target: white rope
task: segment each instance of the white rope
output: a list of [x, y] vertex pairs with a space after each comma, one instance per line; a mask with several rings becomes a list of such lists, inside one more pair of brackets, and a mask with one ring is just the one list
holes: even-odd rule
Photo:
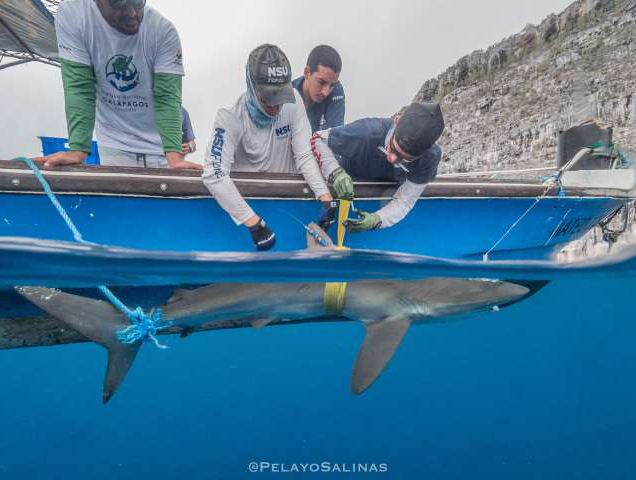
[[553, 178], [551, 183], [549, 182], [546, 189], [542, 195], [536, 198], [534, 203], [519, 217], [489, 250], [484, 254], [482, 258], [483, 262], [489, 262], [489, 255], [510, 233], [521, 221], [548, 193], [555, 183], [557, 183]]
[[512, 170], [484, 171], [467, 172], [443, 174], [437, 175], [437, 178], [469, 177], [479, 176], [508, 174], [529, 173], [543, 171], [551, 171], [556, 169], [556, 166], [552, 166], [550, 167], [541, 167], [528, 169]]

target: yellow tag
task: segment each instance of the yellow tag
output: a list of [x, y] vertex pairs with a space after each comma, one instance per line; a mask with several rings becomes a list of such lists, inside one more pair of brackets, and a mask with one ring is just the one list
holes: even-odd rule
[[[346, 282], [332, 282], [330, 283], [325, 283], [324, 296], [324, 305], [326, 314], [331, 315], [336, 315], [341, 313], [344, 306], [347, 284]], [[346, 200], [340, 200], [338, 217], [337, 246], [337, 250], [347, 250], [348, 248], [343, 246], [346, 229], [342, 223], [347, 219], [351, 202]]]
[[347, 220], [349, 212], [351, 202], [347, 200], [340, 200], [339, 207], [338, 220], [337, 243], [337, 247], [343, 247], [346, 229], [343, 223]]

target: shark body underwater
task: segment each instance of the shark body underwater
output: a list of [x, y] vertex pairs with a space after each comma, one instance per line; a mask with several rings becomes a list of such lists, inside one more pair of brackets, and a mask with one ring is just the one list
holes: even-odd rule
[[[420, 280], [369, 280], [348, 282], [338, 315], [362, 322], [366, 329], [366, 336], [357, 354], [351, 378], [351, 389], [354, 394], [360, 394], [376, 380], [392, 357], [411, 324], [446, 322], [460, 316], [514, 303], [534, 293], [533, 289], [520, 284], [497, 280], [433, 277]], [[204, 324], [233, 320], [238, 325], [251, 325], [258, 328], [275, 323], [314, 319], [329, 316], [325, 310], [325, 283], [266, 283], [240, 284], [218, 283], [190, 290], [177, 290], [172, 298], [162, 307], [162, 319], [187, 334]], [[116, 334], [131, 325], [130, 320], [108, 302], [42, 287], [15, 287], [16, 292], [67, 326], [108, 350], [108, 362], [102, 397], [104, 403], [108, 402], [126, 375], [137, 354], [142, 342], [122, 343]], [[314, 236], [307, 235], [309, 248], [334, 248], [331, 242], [321, 246]], [[37, 335], [23, 328], [21, 335]], [[329, 238], [321, 231], [320, 239]], [[312, 224], [314, 232], [320, 229]]]

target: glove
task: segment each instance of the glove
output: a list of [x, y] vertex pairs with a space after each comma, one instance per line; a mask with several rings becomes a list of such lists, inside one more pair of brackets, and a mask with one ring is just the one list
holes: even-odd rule
[[328, 180], [329, 184], [333, 186], [337, 198], [348, 200], [353, 200], [354, 196], [354, 191], [353, 182], [351, 178], [342, 167], [339, 167], [330, 174]]
[[357, 233], [375, 229], [380, 228], [382, 223], [380, 216], [376, 213], [369, 213], [361, 211], [356, 211], [360, 218], [354, 219], [349, 218], [344, 224], [348, 231], [352, 233]]
[[322, 230], [326, 232], [335, 222], [337, 211], [338, 202], [334, 201], [326, 201], [322, 202], [322, 206], [319, 213], [318, 220], [318, 225]]
[[253, 226], [248, 228], [252, 237], [256, 250], [263, 251], [271, 249], [274, 245], [276, 241], [276, 236], [267, 225], [263, 219], [261, 219], [257, 224]]

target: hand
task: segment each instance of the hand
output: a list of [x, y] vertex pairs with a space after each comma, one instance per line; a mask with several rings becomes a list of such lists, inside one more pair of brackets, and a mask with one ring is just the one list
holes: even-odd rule
[[357, 211], [359, 218], [357, 219], [348, 219], [344, 224], [348, 232], [357, 233], [375, 229], [380, 228], [382, 223], [380, 216], [376, 213], [369, 213], [361, 211]]
[[196, 142], [193, 140], [190, 141], [182, 144], [182, 155], [184, 156], [190, 153], [194, 153], [196, 150]]
[[256, 250], [263, 251], [271, 249], [275, 244], [276, 240], [276, 236], [267, 225], [263, 219], [259, 219], [261, 220], [255, 225], [248, 228], [252, 237]]
[[182, 169], [203, 170], [203, 166], [200, 164], [188, 161], [183, 159], [183, 154], [176, 152], [166, 152], [166, 157], [168, 161], [170, 168], [178, 169]]
[[354, 191], [353, 182], [351, 178], [342, 167], [339, 167], [330, 174], [328, 182], [333, 186], [337, 198], [348, 200], [353, 200], [354, 196]]
[[41, 164], [45, 167], [53, 167], [63, 165], [82, 165], [88, 156], [87, 152], [73, 151], [65, 151], [52, 154], [45, 157], [38, 157], [31, 159], [35, 162]]
[[322, 206], [319, 213], [318, 218], [318, 225], [322, 230], [326, 232], [335, 222], [337, 211], [338, 205], [337, 201], [330, 201], [322, 202]]

